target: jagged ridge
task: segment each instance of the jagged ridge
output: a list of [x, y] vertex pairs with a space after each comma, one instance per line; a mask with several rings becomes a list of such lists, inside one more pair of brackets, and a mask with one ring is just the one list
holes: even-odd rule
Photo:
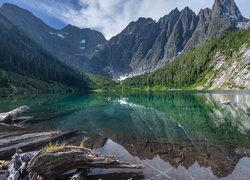
[[197, 15], [187, 7], [181, 11], [176, 8], [167, 15], [163, 17], [157, 22], [153, 21], [152, 19], [140, 18], [135, 22], [130, 23], [122, 32], [107, 42], [103, 48], [91, 57], [97, 64], [101, 64], [104, 66], [102, 74], [108, 74], [113, 77], [117, 77], [126, 74], [136, 74], [154, 70], [164, 65], [171, 60], [175, 59], [179, 54], [189, 47], [193, 47], [198, 45], [209, 39], [213, 38], [227, 31], [234, 30], [239, 22], [246, 22], [248, 20], [242, 16], [238, 8], [233, 0], [216, 0], [211, 10], [207, 8], [200, 11], [198, 15]]
[[[140, 18], [136, 21], [131, 23], [120, 33], [107, 42], [101, 33], [88, 29], [81, 29], [69, 25], [60, 30], [56, 30], [48, 26], [28, 11], [21, 9], [14, 5], [6, 4], [0, 9], [0, 13], [9, 19], [12, 23], [17, 25], [44, 48], [64, 62], [73, 66], [83, 71], [109, 76], [115, 78], [130, 74], [138, 74], [154, 70], [173, 60], [183, 52], [184, 52], [190, 47], [194, 47], [225, 32], [234, 30], [249, 20], [242, 16], [234, 0], [215, 0], [212, 9], [207, 8], [202, 10], [196, 15], [192, 10], [187, 7], [180, 11], [176, 8], [167, 15], [161, 18], [157, 22], [150, 18]], [[29, 24], [33, 24], [32, 28]]]

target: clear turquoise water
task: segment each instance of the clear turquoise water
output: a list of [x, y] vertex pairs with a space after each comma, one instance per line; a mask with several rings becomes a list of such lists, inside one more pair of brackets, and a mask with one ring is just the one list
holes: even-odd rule
[[[52, 94], [38, 95], [16, 96], [5, 98], [0, 98], [0, 112], [8, 111], [21, 105], [28, 105], [31, 109], [25, 114], [35, 116], [34, 120], [24, 123], [26, 131], [47, 131], [60, 129], [71, 130], [79, 130], [83, 135], [72, 140], [72, 143], [77, 144], [86, 136], [90, 137], [91, 141], [91, 146], [99, 152], [106, 154], [117, 155], [118, 159], [128, 161], [132, 163], [141, 163], [146, 166], [144, 170], [92, 170], [91, 175], [124, 172], [128, 173], [132, 172], [141, 173], [138, 179], [213, 179], [221, 178], [230, 179], [250, 179], [250, 92], [248, 91], [189, 92], [181, 91], [173, 91], [171, 92], [164, 92], [124, 94]], [[112, 174], [113, 179], [117, 179], [117, 174]], [[231, 101], [230, 105], [223, 105], [227, 101]], [[119, 179], [126, 178], [122, 175], [118, 175]], [[134, 174], [126, 174], [129, 176]]]

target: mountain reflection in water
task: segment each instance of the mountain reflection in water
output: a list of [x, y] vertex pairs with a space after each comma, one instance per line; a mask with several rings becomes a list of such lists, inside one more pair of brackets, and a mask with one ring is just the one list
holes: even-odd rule
[[[226, 178], [230, 179], [250, 177], [248, 170], [250, 166], [250, 137], [250, 92], [232, 91], [234, 92], [217, 92], [209, 93], [187, 92], [171, 92], [149, 93], [126, 94], [120, 95], [109, 94], [61, 95], [46, 95], [33, 97], [34, 101], [30, 102], [28, 97], [14, 97], [7, 99], [2, 99], [6, 106], [0, 106], [0, 110], [9, 107], [14, 107], [20, 104], [27, 104], [31, 107], [31, 111], [27, 114], [36, 116], [36, 119], [26, 125], [38, 130], [69, 129], [81, 129], [82, 132], [86, 132], [89, 137], [87, 145], [102, 153], [116, 155], [119, 159], [133, 162], [145, 164], [146, 167], [142, 173], [136, 170], [123, 170], [93, 170], [90, 179], [101, 178], [97, 174], [106, 174], [103, 178], [110, 179], [110, 177], [119, 177], [118, 172], [123, 172], [120, 177], [125, 179], [130, 176], [136, 179], [169, 179], [173, 178], [182, 179], [207, 179]], [[79, 144], [83, 137], [79, 136], [81, 138], [75, 138], [72, 142]], [[231, 102], [228, 104], [222, 104], [225, 102]]]

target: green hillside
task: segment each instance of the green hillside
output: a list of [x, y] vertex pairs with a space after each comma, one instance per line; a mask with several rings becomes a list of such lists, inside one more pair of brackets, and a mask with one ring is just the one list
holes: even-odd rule
[[[245, 30], [238, 30], [234, 32], [227, 33], [224, 35], [209, 41], [200, 46], [196, 48], [192, 48], [178, 57], [176, 60], [169, 63], [162, 68], [150, 73], [146, 73], [142, 75], [127, 79], [122, 82], [123, 87], [133, 88], [148, 89], [193, 89], [202, 86], [206, 88], [205, 86], [207, 79], [205, 78], [216, 73], [216, 70], [211, 65], [217, 52], [222, 52], [227, 62], [231, 61], [233, 56], [233, 52], [238, 50], [243, 44], [250, 44], [250, 29]], [[250, 65], [248, 63], [248, 70]], [[237, 58], [240, 60], [240, 57]]]
[[[0, 16], [0, 94], [10, 93], [33, 92], [51, 92], [74, 91], [84, 91], [91, 90], [95, 88], [100, 88], [105, 85], [99, 82], [103, 82], [102, 77], [96, 77], [93, 75], [84, 75], [62, 63], [41, 48], [28, 37], [4, 18]], [[107, 80], [105, 81], [111, 82], [111, 80]], [[97, 83], [93, 82], [97, 80]]]

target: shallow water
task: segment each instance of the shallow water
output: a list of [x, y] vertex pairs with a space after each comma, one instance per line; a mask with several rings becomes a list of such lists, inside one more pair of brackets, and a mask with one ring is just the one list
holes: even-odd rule
[[[231, 179], [250, 179], [250, 91], [216, 91], [212, 92], [188, 91], [170, 91], [164, 92], [124, 94], [55, 94], [16, 96], [5, 98], [0, 98], [0, 112], [8, 111], [21, 105], [28, 105], [31, 109], [25, 114], [35, 116], [34, 120], [24, 123], [27, 130], [34, 131], [44, 131], [62, 129], [70, 130], [75, 129], [80, 130], [80, 135], [71, 141], [75, 144], [80, 144], [80, 141], [86, 136], [90, 137], [91, 141], [91, 147], [104, 154], [108, 154], [117, 155], [118, 159], [127, 161], [133, 163], [140, 163], [146, 166], [144, 170], [92, 170], [89, 179], [127, 179], [130, 177], [135, 177], [132, 179], [216, 179], [220, 178]], [[222, 103], [228, 101], [232, 102], [227, 105]], [[103, 176], [96, 176], [96, 174], [107, 174]], [[124, 172], [121, 174], [116, 174], [119, 172]]]

